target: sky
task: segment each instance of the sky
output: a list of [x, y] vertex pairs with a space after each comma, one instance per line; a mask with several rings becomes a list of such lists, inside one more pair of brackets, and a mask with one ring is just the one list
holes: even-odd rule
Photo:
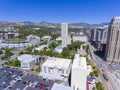
[[96, 24], [104, 22], [110, 22], [111, 19], [116, 16], [120, 16], [120, 0], [0, 0], [0, 21], [1, 21], [20, 22], [25, 21], [39, 22], [44, 21], [56, 23], [60, 23], [64, 22], [69, 23], [76, 23], [83, 22], [92, 24]]

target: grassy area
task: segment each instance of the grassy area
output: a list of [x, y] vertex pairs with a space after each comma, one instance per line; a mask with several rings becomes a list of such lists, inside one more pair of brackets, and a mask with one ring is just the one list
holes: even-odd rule
[[16, 59], [16, 60], [9, 61], [4, 64], [8, 66], [16, 67], [20, 68], [21, 65], [19, 60]]
[[37, 66], [32, 68], [31, 70], [36, 72], [40, 72], [41, 71], [41, 67], [39, 65]]

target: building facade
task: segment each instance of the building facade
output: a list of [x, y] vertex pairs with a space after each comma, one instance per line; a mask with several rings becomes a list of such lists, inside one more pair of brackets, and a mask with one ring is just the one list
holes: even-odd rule
[[116, 62], [120, 62], [120, 17], [114, 17], [111, 21], [108, 31], [108, 35], [106, 47], [105, 59], [109, 61]]
[[41, 65], [42, 70], [42, 74], [43, 73], [54, 75], [58, 75], [69, 76], [72, 64], [72, 61], [70, 59], [66, 59], [60, 58], [49, 57], [46, 62]]
[[17, 57], [18, 61], [19, 60], [21, 64], [21, 68], [24, 69], [31, 69], [35, 64], [36, 63], [40, 62], [40, 56], [34, 55], [24, 54]]
[[68, 24], [66, 23], [62, 23], [61, 28], [61, 35], [62, 41], [62, 45], [66, 47], [68, 44], [71, 44], [71, 39], [68, 35]]
[[84, 57], [80, 57], [79, 54], [75, 54], [75, 55], [72, 67], [71, 78], [71, 88], [72, 86], [74, 90], [87, 90], [87, 84], [86, 86], [87, 82], [87, 76], [89, 73], [88, 66], [87, 68], [86, 58]]
[[104, 53], [105, 49], [104, 49], [106, 46], [107, 37], [108, 31], [108, 25], [104, 25], [103, 27], [98, 27], [91, 30], [91, 40], [94, 44], [96, 47], [97, 48], [101, 51], [103, 51]]
[[72, 36], [73, 41], [79, 41], [87, 43], [88, 39], [87, 36], [83, 35], [76, 35]]

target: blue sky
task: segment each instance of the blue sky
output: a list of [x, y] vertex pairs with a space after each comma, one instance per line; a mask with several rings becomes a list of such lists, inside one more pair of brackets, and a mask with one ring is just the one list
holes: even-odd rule
[[28, 21], [39, 22], [44, 21], [62, 23], [60, 22], [74, 23], [83, 22], [95, 24], [94, 23], [108, 22], [115, 16], [120, 16], [120, 0], [0, 0], [0, 21]]

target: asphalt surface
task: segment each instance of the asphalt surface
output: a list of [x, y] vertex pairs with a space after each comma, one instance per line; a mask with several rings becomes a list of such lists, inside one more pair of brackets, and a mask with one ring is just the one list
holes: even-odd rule
[[0, 69], [0, 90], [51, 90], [52, 87], [55, 81], [51, 80], [44, 79], [41, 77], [36, 75], [30, 74], [29, 74], [26, 72], [22, 71], [18, 69], [6, 67], [4, 67]]
[[[105, 60], [104, 62], [101, 58], [94, 54], [95, 49], [94, 48], [94, 47], [89, 44], [90, 48], [90, 55], [92, 60], [91, 60], [97, 67], [98, 68], [100, 77], [105, 88], [105, 90], [118, 90], [114, 88], [116, 87], [113, 86], [113, 83], [112, 85], [110, 79], [107, 83], [106, 81], [103, 77], [103, 73], [101, 72], [102, 68], [105, 72], [106, 73], [108, 72], [108, 68], [105, 64]], [[107, 75], [108, 75], [109, 74], [107, 74]]]

